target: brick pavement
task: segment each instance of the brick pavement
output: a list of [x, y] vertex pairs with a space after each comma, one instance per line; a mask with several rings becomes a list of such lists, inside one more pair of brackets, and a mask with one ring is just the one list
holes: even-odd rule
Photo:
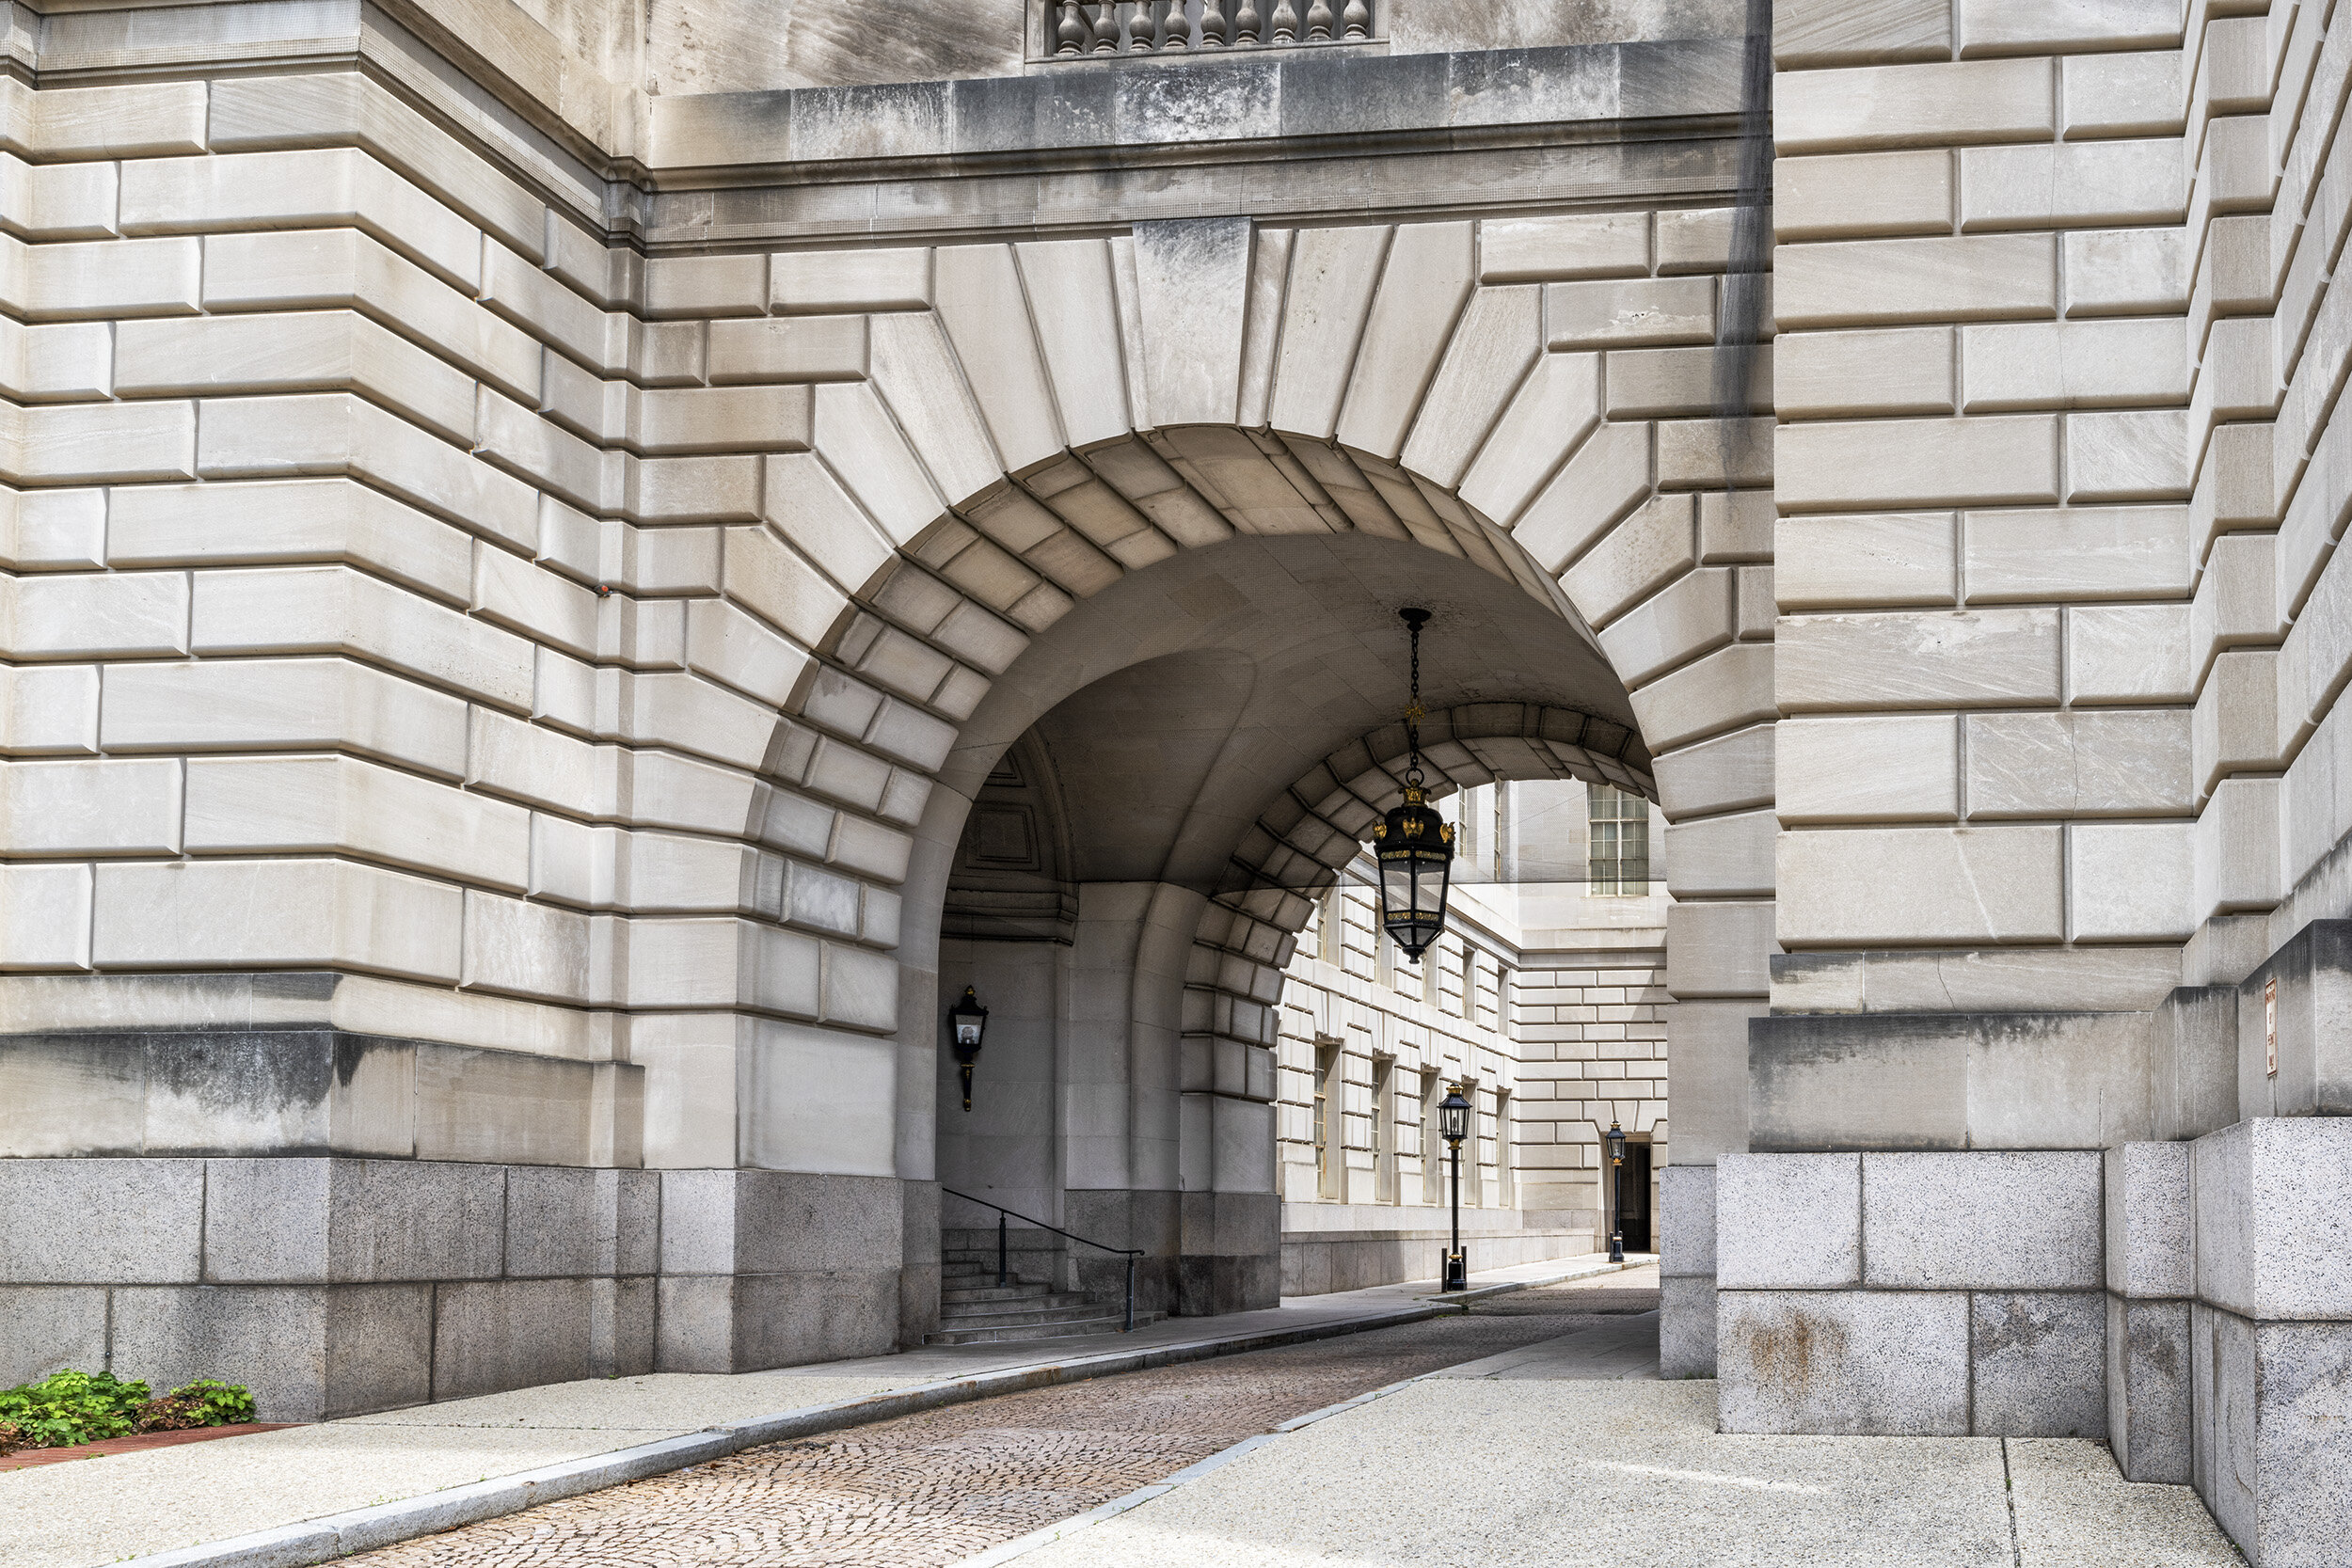
[[750, 1451], [702, 1465], [350, 1559], [375, 1568], [671, 1568], [675, 1565], [757, 1565], [761, 1568], [935, 1568], [1089, 1509], [1290, 1418], [1383, 1385], [1549, 1338], [1593, 1322], [1593, 1313], [1636, 1311], [1656, 1306], [1657, 1291], [1565, 1286], [1493, 1297], [1467, 1314], [1218, 1359], [1000, 1397]]

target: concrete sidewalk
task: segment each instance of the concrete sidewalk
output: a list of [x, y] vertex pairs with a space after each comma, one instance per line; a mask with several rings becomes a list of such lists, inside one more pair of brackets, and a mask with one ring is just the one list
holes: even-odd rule
[[[660, 1374], [532, 1388], [246, 1436], [0, 1474], [0, 1568], [77, 1568], [129, 1560], [224, 1568], [314, 1562], [683, 1466], [748, 1448], [1004, 1392], [1408, 1322], [1454, 1309], [1465, 1297], [1436, 1298], [1432, 1280], [1285, 1301], [1279, 1307], [1218, 1317], [1166, 1320], [1132, 1333], [1055, 1341], [934, 1347], [891, 1355], [748, 1374]], [[1616, 1271], [1597, 1255], [1472, 1275], [1473, 1297]]]
[[1713, 1382], [1656, 1380], [1656, 1313], [1646, 1313], [1409, 1380], [1292, 1421], [1079, 1517], [966, 1560], [959, 1568], [1312, 1568], [1342, 1560], [1359, 1568], [2243, 1568], [2190, 1488], [2126, 1483], [2101, 1441], [2047, 1439], [1741, 1436], [1718, 1434]]

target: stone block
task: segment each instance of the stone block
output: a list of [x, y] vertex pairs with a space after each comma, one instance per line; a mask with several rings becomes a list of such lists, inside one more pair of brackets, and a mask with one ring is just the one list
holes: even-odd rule
[[355, 1287], [215, 1286], [122, 1289], [114, 1292], [112, 1356], [118, 1373], [146, 1377], [159, 1390], [207, 1375], [245, 1383], [255, 1395], [258, 1416], [262, 1420], [311, 1421], [423, 1402], [431, 1396], [428, 1379], [432, 1338], [432, 1286], [419, 1284]]
[[328, 1256], [330, 1278], [338, 1282], [497, 1278], [502, 1269], [506, 1170], [502, 1166], [434, 1161], [336, 1161]]
[[2079, 413], [2066, 420], [2067, 499], [2070, 503], [2124, 500], [2165, 500], [2185, 499], [2191, 491], [2190, 450], [2185, 411], [2180, 410]]
[[1964, 517], [1964, 566], [1971, 603], [2181, 597], [2191, 590], [2188, 509], [2169, 505], [2009, 512], [1971, 511]]
[[1537, 218], [1487, 219], [1480, 226], [1479, 281], [1483, 284], [1641, 277], [1650, 271], [1651, 245], [1648, 214], [1640, 213], [1569, 214]]
[[1668, 910], [1668, 962], [1665, 985], [1677, 998], [1762, 996], [1769, 991], [1769, 958], [1776, 950], [1773, 907], [1769, 903], [1677, 902]]
[[9, 1220], [0, 1230], [0, 1284], [189, 1284], [199, 1278], [204, 1166], [192, 1159], [0, 1159], [0, 1210]]
[[2106, 1320], [2106, 1363], [2108, 1441], [2117, 1464], [2127, 1481], [2185, 1486], [2192, 1480], [2192, 1399], [2189, 1329], [2191, 1304], [2186, 1301], [2138, 1301], [2109, 1295], [2105, 1298]]
[[1830, 829], [1780, 835], [1776, 845], [1779, 939], [1788, 947], [1838, 943], [1892, 944], [1930, 941], [1958, 943], [2056, 942], [2065, 934], [2060, 831], [2051, 827], [2001, 828]]
[[2227, 1311], [2256, 1320], [2352, 1318], [2352, 1120], [2339, 1117], [2253, 1117], [2197, 1140], [2191, 1147], [2198, 1297]]
[[1772, 221], [1776, 237], [1782, 241], [1871, 235], [1947, 234], [1953, 230], [1955, 172], [1952, 153], [1942, 149], [1804, 157], [1780, 156], [1773, 163]]
[[515, 1166], [507, 1173], [504, 1274], [512, 1280], [616, 1273], [618, 1248], [615, 1172], [559, 1167]]
[[2047, 319], [2058, 313], [2058, 248], [2055, 235], [2013, 234], [1841, 241], [1783, 245], [1774, 251], [1774, 317], [1780, 329], [1879, 324]]
[[1949, 414], [1955, 411], [1955, 329], [1946, 326], [1781, 333], [1773, 342], [1773, 399], [1783, 418], [1868, 414], [1880, 416]]
[[1969, 413], [2037, 408], [2164, 404], [2188, 400], [2188, 360], [2175, 322], [2158, 319], [1999, 324], [1961, 328], [1961, 357], [1966, 368], [1963, 407]]
[[2075, 228], [2121, 224], [2179, 222], [2186, 202], [2186, 184], [2179, 141], [2168, 138], [2056, 143], [2019, 147], [1970, 148], [1961, 150], [1961, 227], [1969, 233], [1992, 230]]
[[1904, 715], [1851, 719], [1782, 720], [1775, 737], [1778, 816], [1784, 823], [1952, 820], [1959, 814], [1960, 725], [1948, 716]]
[[1724, 1290], [1804, 1290], [1852, 1286], [1862, 1282], [1862, 1164], [1858, 1153], [1724, 1155], [1717, 1162], [1717, 1280]]
[[2061, 237], [2066, 284], [2065, 314], [2071, 319], [2093, 316], [2155, 314], [2182, 309], [2188, 298], [2190, 257], [2185, 235], [2178, 227], [2068, 232]]
[[191, 852], [323, 853], [342, 850], [519, 891], [527, 884], [529, 816], [521, 807], [482, 799], [444, 784], [347, 757], [194, 759], [187, 766], [187, 847]]
[[1994, 1291], [2093, 1289], [2102, 1285], [2102, 1156], [2093, 1150], [1977, 1150], [1930, 1153], [1877, 1152], [1863, 1155], [1863, 1241], [1866, 1282], [1874, 1289], [1986, 1290]]
[[789, 315], [920, 310], [930, 308], [932, 298], [932, 252], [928, 246], [870, 249], [778, 252], [768, 259], [768, 308], [778, 315]]
[[2258, 1323], [2200, 1305], [2193, 1310], [2191, 1326], [2197, 1419], [2194, 1485], [2217, 1520], [2250, 1560], [2264, 1568], [2329, 1564], [2341, 1559], [2343, 1542], [2352, 1530], [2352, 1506], [2342, 1481], [2352, 1463], [2352, 1439], [2341, 1418], [2341, 1390], [2352, 1376], [2352, 1326], [2344, 1323]]
[[1932, 513], [1782, 518], [1775, 529], [1774, 588], [1782, 610], [1853, 606], [1880, 609], [1910, 605], [1951, 605], [1957, 593], [1954, 514]]
[[1974, 1435], [2101, 1438], [2108, 1432], [2106, 1367], [2106, 1298], [2098, 1292], [1977, 1292], [1971, 1295], [1971, 1412]]
[[1951, 55], [1953, 0], [1894, 0], [1858, 5], [1850, 0], [1779, 0], [1773, 10], [1772, 44], [1774, 63], [1783, 69], [1888, 62], [1914, 59], [1947, 60]]
[[86, 753], [98, 750], [97, 667], [93, 665], [11, 668], [0, 673], [0, 742], [11, 754]]
[[460, 895], [452, 887], [340, 860], [101, 864], [94, 878], [92, 951], [97, 963], [141, 967], [234, 964], [352, 965], [415, 978], [453, 981], [458, 977]]
[[1864, 147], [1893, 147], [2048, 139], [2056, 131], [2054, 73], [2044, 60], [2005, 59], [1875, 66], [1789, 73], [1775, 82], [1774, 140], [1780, 153]]
[[2193, 671], [2188, 638], [2191, 607], [2185, 605], [2073, 607], [2066, 617], [2068, 697], [2076, 704], [2145, 704], [2189, 701], [2192, 697]]
[[436, 1288], [432, 1367], [432, 1398], [442, 1400], [583, 1379], [592, 1374], [594, 1341], [592, 1330], [594, 1280], [551, 1278], [443, 1284]]
[[41, 855], [177, 854], [181, 791], [177, 761], [16, 761], [0, 768], [0, 835], [10, 851]]
[[1668, 1276], [1661, 1279], [1660, 1335], [1660, 1376], [1664, 1379], [1714, 1378], [1717, 1374], [1718, 1291], [1713, 1278], [1706, 1276]]
[[203, 1280], [212, 1284], [325, 1284], [329, 1276], [329, 1242], [334, 1162], [326, 1158], [215, 1159], [206, 1162]]
[[1719, 1293], [1718, 1402], [1720, 1428], [1726, 1433], [1851, 1435], [1961, 1436], [1968, 1433], [1970, 1318], [1967, 1294], [1950, 1291], [1725, 1291]]
[[2105, 1151], [2104, 1187], [2106, 1284], [2109, 1291], [2129, 1298], [2185, 1298], [2195, 1292], [2194, 1248], [2189, 1167], [2191, 1145], [2175, 1142], [2145, 1142], [2122, 1144]]
[[1716, 1167], [1710, 1164], [1670, 1164], [1658, 1173], [1660, 1195], [1659, 1251], [1661, 1277], [1714, 1277], [1717, 1264], [1717, 1230]]
[[60, 1370], [96, 1370], [104, 1367], [107, 1351], [107, 1291], [98, 1287], [0, 1286], [0, 1378], [7, 1386], [36, 1381]]
[[598, 1065], [528, 1053], [452, 1046], [421, 1049], [416, 1067], [416, 1153], [424, 1162], [510, 1162], [533, 1164], [583, 1165], [594, 1160]]
[[709, 325], [709, 376], [713, 386], [771, 382], [790, 383], [859, 379], [866, 373], [868, 362], [866, 325], [862, 316], [818, 316], [814, 317], [713, 320]]
[[2058, 106], [2070, 141], [2086, 136], [2161, 136], [2181, 132], [2183, 109], [2190, 97], [2182, 81], [2185, 56], [2175, 49], [2150, 49], [2133, 54], [2071, 54], [2058, 61]]
[[598, 1278], [587, 1280], [590, 1297], [589, 1377], [625, 1377], [651, 1372], [655, 1366], [657, 1282], [649, 1277]]
[[2198, 923], [2191, 907], [2194, 891], [2194, 830], [2192, 824], [2076, 824], [2068, 832], [2068, 935], [2075, 941], [2183, 941], [2192, 935]]
[[1469, 223], [1402, 225], [1395, 232], [1365, 324], [1336, 428], [1339, 440], [1392, 461], [1401, 452], [1422, 392], [1437, 369], [1455, 322], [1472, 290], [1474, 230]]
[[2182, 10], [2169, 0], [1970, 0], [1961, 17], [1959, 47], [1963, 55], [2020, 54], [2064, 54], [2074, 49], [2163, 48], [2182, 41]]
[[2058, 422], [2048, 417], [2015, 415], [1948, 420], [1843, 420], [1781, 425], [1775, 429], [1774, 464], [1781, 507], [1795, 511], [1927, 508], [1939, 506], [2049, 503], [2059, 499]]
[[[349, 748], [449, 777], [462, 776], [467, 768], [467, 707], [462, 700], [345, 659], [301, 659], [121, 665], [111, 672], [101, 739], [112, 751]], [[590, 784], [583, 776], [580, 790], [566, 799], [586, 798]], [[564, 738], [542, 731], [550, 743]]]
[[1709, 343], [1715, 338], [1716, 281], [1711, 276], [1556, 283], [1545, 287], [1544, 313], [1548, 325], [1547, 344], [1551, 350]]
[[129, 573], [12, 578], [0, 605], [0, 647], [19, 658], [135, 657], [185, 654], [188, 650], [188, 595], [185, 578], [174, 573]]

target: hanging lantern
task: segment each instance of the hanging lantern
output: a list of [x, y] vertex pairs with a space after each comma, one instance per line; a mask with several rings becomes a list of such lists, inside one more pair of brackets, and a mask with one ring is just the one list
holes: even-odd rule
[[1416, 963], [1443, 927], [1454, 847], [1454, 831], [1426, 800], [1419, 754], [1419, 720], [1425, 715], [1419, 699], [1420, 635], [1431, 612], [1410, 607], [1398, 612], [1409, 628], [1411, 642], [1411, 701], [1406, 714], [1408, 754], [1404, 800], [1373, 828], [1375, 852], [1380, 874], [1383, 928]]
[[951, 1033], [951, 1046], [961, 1072], [963, 1110], [968, 1113], [971, 1108], [971, 1089], [973, 1069], [981, 1048], [988, 1017], [988, 1009], [977, 1003], [974, 988], [967, 985], [961, 998], [948, 1012]]

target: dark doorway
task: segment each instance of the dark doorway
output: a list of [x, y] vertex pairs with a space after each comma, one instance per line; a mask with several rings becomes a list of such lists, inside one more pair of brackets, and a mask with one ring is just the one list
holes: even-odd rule
[[1624, 1248], [1628, 1253], [1651, 1251], [1651, 1147], [1645, 1143], [1628, 1143], [1616, 1183], [1617, 1223]]

